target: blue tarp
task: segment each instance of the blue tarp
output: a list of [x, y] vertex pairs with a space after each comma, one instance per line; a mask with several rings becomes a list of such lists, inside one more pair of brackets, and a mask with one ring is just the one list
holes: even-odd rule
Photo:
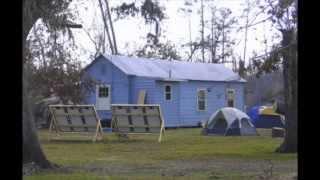
[[262, 107], [260, 106], [255, 106], [250, 109], [249, 110], [247, 113], [250, 118], [253, 125], [257, 128], [265, 128], [280, 127], [284, 127], [284, 125], [281, 120], [281, 116], [267, 115], [263, 115], [259, 114], [259, 109]]
[[247, 113], [249, 117], [250, 117], [253, 124], [256, 122], [254, 121], [257, 121], [259, 117], [259, 112], [260, 106], [255, 106], [251, 108]]

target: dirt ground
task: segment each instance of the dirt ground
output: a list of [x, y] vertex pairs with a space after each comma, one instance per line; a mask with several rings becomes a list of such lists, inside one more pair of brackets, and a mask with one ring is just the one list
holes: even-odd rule
[[291, 180], [296, 179], [297, 173], [291, 173], [293, 172], [297, 172], [297, 160], [279, 161], [271, 161], [230, 159], [216, 158], [218, 159], [204, 160], [189, 160], [163, 161], [160, 163], [153, 165], [139, 165], [141, 166], [109, 164], [107, 165], [88, 164], [84, 166], [70, 166], [61, 168], [57, 171], [70, 172], [77, 171], [79, 170], [96, 174], [101, 175], [116, 175], [145, 174], [167, 176], [190, 176], [194, 173], [209, 172], [217, 179], [220, 179], [218, 175], [225, 173], [237, 173], [255, 176], [260, 179], [268, 179], [262, 177], [269, 173], [278, 174], [277, 179], [280, 180]]

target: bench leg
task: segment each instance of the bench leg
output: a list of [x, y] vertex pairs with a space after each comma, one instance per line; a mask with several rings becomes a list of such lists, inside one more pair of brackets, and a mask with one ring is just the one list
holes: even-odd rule
[[160, 133], [160, 135], [158, 139], [158, 142], [161, 143], [162, 133]]
[[98, 140], [102, 140], [103, 138], [103, 131], [100, 123], [98, 123], [95, 135], [93, 139], [93, 142], [96, 142]]
[[164, 136], [164, 130], [163, 126], [160, 130], [160, 134], [159, 137], [158, 142], [161, 143], [162, 137], [162, 133]]
[[114, 133], [115, 131], [115, 135], [118, 136], [118, 137], [119, 142], [121, 138], [123, 138], [128, 139], [128, 135], [120, 132], [118, 128], [117, 122], [116, 119], [112, 118], [111, 126], [113, 130]]
[[49, 132], [48, 137], [48, 141], [52, 140], [51, 139], [52, 131], [52, 123], [50, 123]]
[[95, 142], [97, 141], [97, 138], [99, 134], [99, 128], [97, 128], [97, 129], [94, 136], [92, 141]]
[[[51, 141], [51, 137], [53, 133], [52, 130], [53, 132], [53, 126], [54, 128], [53, 121], [51, 121], [49, 129], [48, 141]], [[58, 134], [57, 129], [55, 127], [55, 133], [57, 137]]]
[[103, 138], [103, 134], [102, 129], [100, 129], [97, 135], [97, 140], [102, 140]]

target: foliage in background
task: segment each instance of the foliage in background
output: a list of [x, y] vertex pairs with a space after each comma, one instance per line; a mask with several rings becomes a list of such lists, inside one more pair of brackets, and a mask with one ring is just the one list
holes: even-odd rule
[[148, 43], [144, 46], [143, 46], [141, 50], [137, 50], [136, 53], [138, 57], [155, 58], [163, 59], [168, 60], [181, 60], [181, 57], [173, 44], [169, 42], [165, 42], [167, 43], [158, 43], [156, 44]]
[[[46, 98], [54, 95], [60, 97], [63, 102], [66, 103], [70, 101], [74, 103], [80, 103], [86, 91], [92, 91], [94, 86], [94, 81], [89, 79], [90, 78], [81, 79], [82, 68], [80, 63], [76, 57], [72, 56], [72, 52], [77, 48], [72, 39], [72, 37], [65, 35], [63, 31], [52, 30], [40, 22], [33, 27], [32, 32], [27, 40], [28, 55], [27, 53], [28, 67], [30, 69], [29, 80], [29, 88], [30, 96], [33, 97]], [[85, 87], [82, 91], [81, 87]]]
[[[190, 47], [190, 52], [188, 52], [188, 61], [193, 61], [195, 56], [197, 61], [208, 63], [233, 63], [230, 59], [234, 58], [234, 53], [233, 49], [235, 46], [235, 39], [230, 37], [231, 32], [235, 29], [235, 25], [237, 25], [236, 17], [232, 15], [232, 11], [228, 8], [217, 8], [213, 1], [208, 0], [206, 1], [201, 1], [203, 5], [198, 12], [201, 21], [199, 25], [199, 30], [200, 36], [193, 40], [192, 41], [191, 34], [191, 23], [189, 19], [189, 42], [182, 45], [182, 47]], [[190, 15], [194, 11], [193, 6], [200, 1], [191, 1], [186, 0], [184, 6], [178, 9], [185, 15]], [[203, 13], [209, 10], [211, 18], [207, 20], [203, 17]], [[202, 58], [199, 58], [200, 54]], [[208, 30], [208, 32], [205, 31]]]
[[277, 71], [277, 70], [281, 69], [282, 62], [282, 58], [281, 51], [278, 50], [282, 48], [278, 46], [280, 45], [273, 45], [271, 51], [267, 54], [264, 56], [259, 58], [255, 58], [252, 62], [254, 64], [252, 64], [257, 77], [260, 77], [262, 74], [267, 73], [267, 74], [273, 72]]
[[115, 13], [117, 17], [116, 17], [115, 21], [131, 17], [137, 18], [141, 17], [145, 20], [145, 25], [154, 25], [154, 31], [151, 31], [146, 34], [146, 41], [144, 45], [140, 49], [136, 50], [133, 54], [139, 57], [153, 58], [166, 59], [173, 59], [180, 60], [181, 58], [178, 51], [173, 43], [169, 41], [162, 42], [160, 41], [161, 33], [161, 22], [166, 18], [165, 9], [159, 5], [158, 1], [147, 0], [143, 0], [139, 1], [141, 3], [139, 7], [137, 2], [129, 3], [131, 4], [123, 3], [117, 7], [111, 8], [111, 11]]
[[[275, 25], [277, 30], [281, 32], [282, 38], [283, 39], [285, 35], [286, 31], [293, 30], [296, 38], [297, 32], [297, 3], [293, 0], [265, 0], [263, 1], [257, 1], [257, 4], [262, 11], [263, 12], [269, 15], [268, 19]], [[253, 57], [253, 67], [255, 70], [257, 76], [259, 77], [261, 74], [273, 72], [279, 70], [282, 66], [284, 62], [283, 56], [287, 49], [296, 46], [297, 40], [295, 37], [289, 44], [284, 46], [281, 44], [276, 44], [272, 46], [270, 51], [261, 56]]]

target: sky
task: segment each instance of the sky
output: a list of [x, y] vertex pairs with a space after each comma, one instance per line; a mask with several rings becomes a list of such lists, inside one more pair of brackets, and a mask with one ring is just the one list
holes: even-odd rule
[[[200, 16], [197, 12], [200, 8], [200, 0], [196, 4], [193, 0], [192, 13], [190, 16], [182, 13], [179, 8], [183, 7], [186, 0], [158, 0], [161, 6], [165, 7], [165, 12], [167, 17], [161, 24], [163, 39], [168, 40], [175, 44], [177, 48], [182, 44], [189, 42], [189, 22], [191, 22], [191, 36], [193, 40], [200, 37], [199, 27], [200, 21]], [[77, 56], [84, 66], [85, 65], [91, 62], [90, 55], [94, 53], [94, 46], [85, 32], [85, 29], [93, 37], [103, 32], [103, 23], [99, 8], [98, 7], [98, 0], [79, 0], [71, 5], [71, 9], [76, 9], [76, 12], [79, 18], [75, 20], [83, 25], [83, 29], [78, 29], [72, 30], [75, 37], [76, 44], [79, 46]], [[154, 28], [154, 26], [146, 25], [145, 26], [143, 18], [127, 18], [129, 19], [115, 21], [113, 22], [118, 48], [120, 53], [127, 54], [140, 47], [146, 42], [145, 37], [148, 32]], [[271, 38], [277, 31], [272, 27], [270, 22], [260, 24], [248, 29], [247, 53], [247, 59], [252, 57], [252, 52], [255, 51], [259, 54], [264, 54], [265, 46], [262, 42], [266, 37], [269, 48], [274, 43], [280, 40]], [[238, 26], [244, 26], [245, 23], [244, 18], [240, 18], [243, 11], [245, 0], [216, 0], [212, 1], [204, 0], [205, 6], [204, 14], [205, 20], [209, 20], [211, 16], [209, 9], [209, 4], [214, 4], [217, 8], [222, 7], [230, 8], [234, 17], [235, 15], [238, 22]], [[244, 37], [244, 30], [237, 32], [234, 32], [230, 35], [235, 38], [238, 46], [235, 46], [234, 51], [237, 55], [243, 57]], [[129, 3], [135, 1], [139, 2], [139, 0], [109, 0], [110, 7], [114, 7], [121, 4], [123, 1]], [[257, 17], [255, 23], [267, 17], [265, 14], [262, 14]], [[179, 49], [182, 55], [186, 49]], [[111, 19], [115, 19], [115, 15], [113, 14]], [[253, 10], [251, 14], [255, 14]], [[204, 31], [210, 31], [208, 29]]]

